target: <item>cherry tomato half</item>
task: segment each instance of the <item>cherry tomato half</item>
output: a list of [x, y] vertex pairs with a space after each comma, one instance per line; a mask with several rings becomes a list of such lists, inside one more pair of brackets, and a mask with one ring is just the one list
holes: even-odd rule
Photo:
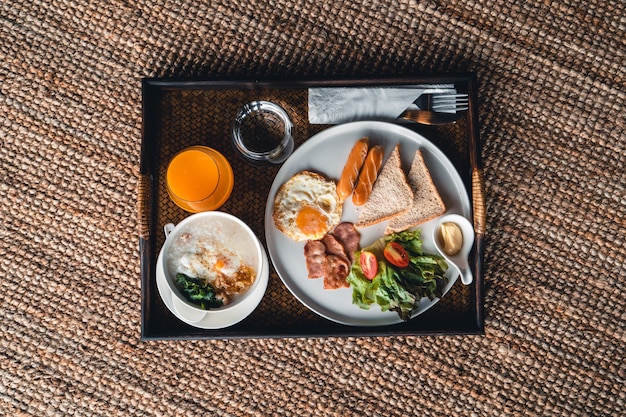
[[367, 251], [362, 251], [360, 255], [360, 260], [359, 258], [361, 268], [364, 274], [367, 279], [372, 280], [376, 275], [378, 271], [378, 262], [375, 255], [371, 252]]
[[409, 266], [409, 256], [405, 249], [397, 242], [388, 242], [383, 251], [384, 256], [389, 262], [395, 266], [402, 268]]

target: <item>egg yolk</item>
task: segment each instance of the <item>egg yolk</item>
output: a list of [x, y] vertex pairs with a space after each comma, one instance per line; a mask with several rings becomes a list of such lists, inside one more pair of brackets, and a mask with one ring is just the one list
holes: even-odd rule
[[214, 267], [214, 269], [221, 272], [225, 265], [225, 263], [223, 259], [219, 259], [215, 262]]
[[296, 225], [302, 233], [308, 236], [312, 236], [326, 233], [327, 217], [316, 209], [308, 206], [301, 209], [296, 218]]

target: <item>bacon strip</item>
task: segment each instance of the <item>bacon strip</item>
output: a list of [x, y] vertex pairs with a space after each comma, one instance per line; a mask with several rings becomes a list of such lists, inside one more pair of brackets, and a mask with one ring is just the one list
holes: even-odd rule
[[326, 259], [327, 260], [326, 267], [326, 274], [324, 277], [323, 285], [324, 289], [330, 289], [349, 288], [349, 284], [346, 278], [350, 271], [350, 264], [346, 257], [333, 254], [327, 254]]
[[354, 262], [354, 253], [359, 249], [360, 235], [353, 223], [347, 222], [342, 222], [334, 229], [333, 234], [336, 239], [343, 245], [346, 255], [351, 263]]
[[309, 279], [323, 278], [326, 274], [326, 246], [320, 241], [309, 240], [305, 245], [304, 252]]
[[323, 288], [328, 289], [348, 288], [349, 284], [346, 279], [350, 271], [354, 257], [354, 253], [358, 248], [360, 235], [352, 223], [344, 222], [337, 226], [332, 234], [326, 234], [321, 240], [307, 241], [304, 248], [304, 252], [309, 279], [323, 278]]

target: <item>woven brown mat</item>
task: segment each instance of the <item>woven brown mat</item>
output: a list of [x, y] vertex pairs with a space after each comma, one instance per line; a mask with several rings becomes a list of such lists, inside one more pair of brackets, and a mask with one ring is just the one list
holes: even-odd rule
[[[124, 1], [111, 2], [12, 0], [0, 2], [0, 351], [0, 416], [266, 416], [270, 415], [369, 416], [616, 416], [626, 414], [626, 348], [626, 4], [621, 0], [562, 1], [405, 1], [338, 2]], [[477, 72], [487, 214], [485, 336], [280, 339], [141, 342], [137, 195], [142, 124], [141, 77], [234, 79], [363, 77], [463, 71]]]

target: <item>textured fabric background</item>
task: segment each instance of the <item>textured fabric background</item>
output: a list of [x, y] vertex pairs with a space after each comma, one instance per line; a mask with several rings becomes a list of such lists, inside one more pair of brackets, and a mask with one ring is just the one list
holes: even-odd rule
[[[9, 416], [312, 416], [616, 416], [626, 414], [626, 247], [626, 5], [622, 0], [560, 1], [537, 0], [409, 1], [245, 1], [163, 1], [4, 0], [0, 6], [0, 415]], [[136, 201], [141, 139], [141, 77], [280, 78], [377, 76], [472, 71], [478, 74], [488, 225], [485, 259], [486, 335], [473, 337], [412, 337], [140, 342], [140, 290]]]

